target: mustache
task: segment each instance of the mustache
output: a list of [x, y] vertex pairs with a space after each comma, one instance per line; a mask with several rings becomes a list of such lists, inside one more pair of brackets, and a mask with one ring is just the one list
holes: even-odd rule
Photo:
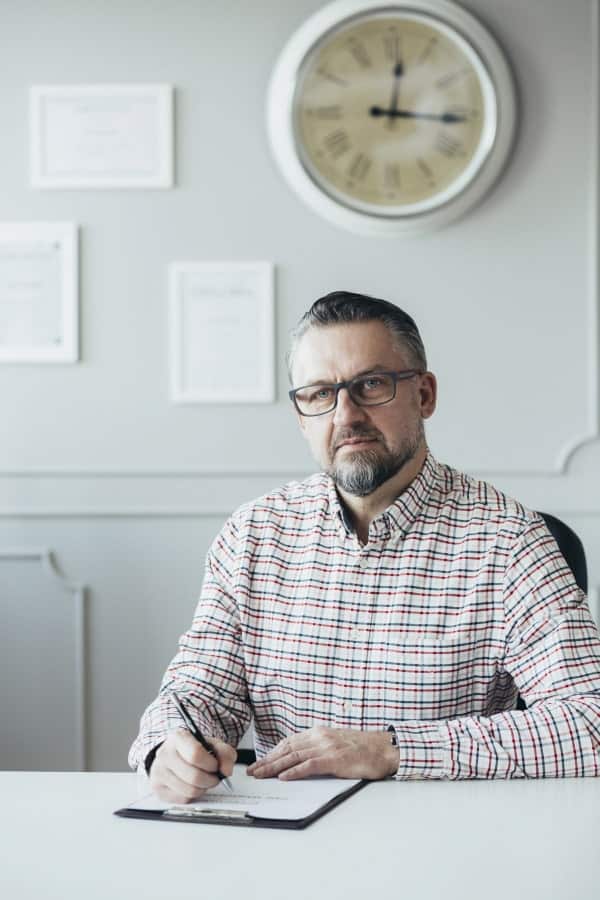
[[380, 441], [382, 436], [379, 431], [374, 431], [366, 426], [357, 425], [351, 428], [343, 429], [336, 433], [332, 441], [332, 447], [335, 451], [340, 445], [349, 440], [362, 438], [376, 440]]

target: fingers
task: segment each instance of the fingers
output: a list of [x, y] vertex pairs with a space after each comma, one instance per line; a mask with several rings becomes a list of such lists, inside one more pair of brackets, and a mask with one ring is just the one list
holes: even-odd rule
[[219, 767], [219, 762], [218, 758], [209, 753], [193, 736], [190, 732], [185, 729], [177, 729], [169, 735], [164, 747], [169, 743], [171, 736], [174, 738], [174, 748], [178, 756], [189, 765], [199, 768], [206, 772], [216, 772]]
[[257, 778], [264, 778], [275, 777], [286, 770], [298, 765], [303, 762], [309, 757], [302, 754], [307, 752], [310, 756], [310, 751], [291, 750], [270, 760], [266, 758], [254, 764], [252, 768], [247, 770], [249, 775], [253, 775]]
[[313, 776], [324, 775], [331, 774], [331, 759], [325, 756], [312, 757], [282, 772], [278, 777], [282, 780], [295, 780]]
[[279, 743], [273, 750], [264, 757], [251, 764], [247, 769], [248, 774], [260, 777], [259, 773], [263, 772], [272, 764], [274, 764], [293, 751], [293, 741], [297, 740], [298, 735], [286, 738]]
[[321, 770], [327, 757], [323, 754], [322, 737], [319, 729], [311, 729], [303, 733], [286, 738], [282, 741], [267, 755], [254, 763], [247, 769], [247, 773], [258, 778], [283, 777], [283, 773], [293, 771], [303, 773], [298, 777], [304, 777], [308, 774], [325, 774]]
[[220, 780], [215, 772], [220, 768], [225, 775], [231, 775], [237, 754], [234, 748], [219, 740], [210, 741], [214, 745], [217, 757], [207, 752], [186, 729], [179, 729], [170, 733], [164, 743], [158, 750], [150, 772], [150, 782], [153, 792], [163, 801], [177, 803], [185, 803], [195, 799], [208, 789], [218, 784]]
[[310, 749], [301, 753], [296, 751], [280, 758], [275, 762], [259, 767], [253, 774], [258, 778], [277, 777], [282, 780], [294, 780], [319, 775], [332, 774], [332, 761], [330, 757], [325, 755], [318, 755], [317, 749]]
[[216, 756], [207, 751], [186, 729], [179, 729], [174, 732], [175, 736], [175, 746], [180, 757], [190, 764], [206, 771], [215, 773], [219, 770], [228, 776], [232, 774], [237, 757], [237, 751], [225, 742], [215, 738], [210, 738], [210, 743], [215, 752]]
[[232, 775], [238, 754], [236, 750], [230, 745], [218, 739], [212, 738], [211, 743], [217, 755], [218, 761], [218, 767], [222, 773], [228, 777]]
[[252, 770], [266, 763], [274, 762], [284, 757], [293, 752], [305, 750], [318, 744], [320, 737], [320, 730], [316, 729], [310, 729], [306, 731], [288, 736], [277, 744], [276, 747], [263, 757], [252, 764], [249, 768], [250, 773], [253, 774]]
[[179, 774], [166, 766], [160, 767], [154, 773], [154, 765], [151, 774], [151, 783], [153, 791], [161, 800], [176, 803], [187, 803], [200, 797], [209, 788], [219, 783], [219, 779], [215, 776], [205, 775], [191, 783], [181, 778]]

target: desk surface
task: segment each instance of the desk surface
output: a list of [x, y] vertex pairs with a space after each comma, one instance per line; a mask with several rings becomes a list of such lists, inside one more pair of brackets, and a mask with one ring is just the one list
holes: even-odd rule
[[600, 779], [437, 782], [380, 782], [371, 784], [306, 829], [297, 832], [133, 820], [116, 817], [111, 812], [136, 798], [135, 775], [98, 773], [0, 773], [0, 789], [6, 809], [0, 824], [0, 895], [11, 900], [125, 898], [132, 900], [180, 900], [200, 897], [215, 900], [303, 900], [365, 900], [398, 896], [413, 900], [509, 900], [513, 896], [530, 900], [597, 900], [600, 895]]

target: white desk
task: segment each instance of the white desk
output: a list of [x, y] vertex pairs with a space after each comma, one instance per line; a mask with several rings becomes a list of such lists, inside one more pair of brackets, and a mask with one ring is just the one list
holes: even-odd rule
[[398, 897], [410, 900], [598, 900], [600, 896], [600, 779], [481, 782], [383, 782], [371, 784], [301, 832], [122, 819], [111, 813], [136, 798], [136, 778], [128, 774], [0, 773], [0, 791], [5, 807], [0, 826], [0, 896], [9, 900], [88, 900], [122, 898], [129, 900], [227, 900], [257, 898], [264, 900], [386, 900]]

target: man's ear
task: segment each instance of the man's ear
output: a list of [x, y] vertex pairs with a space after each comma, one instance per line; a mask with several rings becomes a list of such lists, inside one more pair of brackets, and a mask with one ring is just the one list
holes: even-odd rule
[[420, 377], [419, 394], [422, 419], [426, 419], [432, 416], [435, 410], [437, 401], [437, 381], [435, 375], [430, 372], [426, 372]]

